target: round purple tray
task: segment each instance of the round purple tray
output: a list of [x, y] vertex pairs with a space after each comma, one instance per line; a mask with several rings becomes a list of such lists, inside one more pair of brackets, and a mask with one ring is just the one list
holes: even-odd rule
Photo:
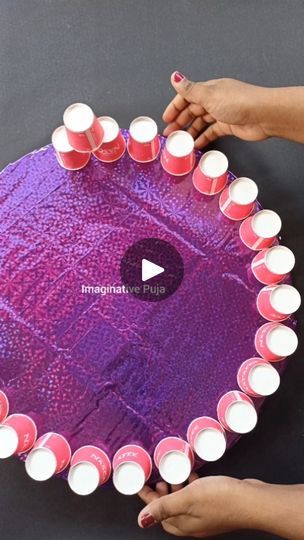
[[[199, 194], [192, 185], [191, 175], [176, 179], [163, 172], [159, 160], [145, 165], [133, 162], [127, 154], [115, 164], [103, 164], [93, 158], [84, 170], [76, 172], [65, 171], [57, 163], [51, 144], [26, 156], [6, 168], [0, 175], [0, 386], [9, 396], [12, 411], [30, 414], [37, 423], [39, 434], [54, 430], [66, 435], [73, 450], [85, 444], [98, 444], [112, 456], [119, 447], [128, 443], [139, 443], [152, 454], [155, 446], [161, 438], [171, 435], [186, 437], [187, 426], [196, 416], [209, 415], [216, 418], [216, 404], [223, 393], [237, 388], [237, 369], [244, 360], [255, 355], [254, 336], [257, 328], [265, 322], [256, 311], [256, 296], [261, 287], [249, 269], [254, 254], [241, 243], [238, 233], [239, 223], [228, 220], [219, 211], [218, 196], [208, 197]], [[161, 238], [174, 245], [184, 260], [184, 280], [175, 294], [161, 302], [144, 302], [128, 294], [107, 296], [81, 293], [82, 285], [120, 284], [120, 261], [128, 247], [138, 240], [149, 237]], [[230, 446], [238, 438], [230, 433], [228, 440]], [[263, 400], [254, 400], [258, 409]], [[277, 369], [285, 367], [282, 361]]]

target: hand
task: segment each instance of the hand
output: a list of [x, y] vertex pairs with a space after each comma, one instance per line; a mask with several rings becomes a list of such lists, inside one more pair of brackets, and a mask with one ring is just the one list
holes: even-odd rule
[[265, 139], [269, 136], [267, 120], [273, 102], [272, 93], [273, 89], [265, 88], [230, 79], [221, 79], [202, 82], [191, 82], [178, 72], [174, 72], [171, 77], [171, 82], [177, 94], [166, 109], [163, 115], [163, 119], [168, 125], [164, 131], [164, 135], [168, 135], [173, 131], [180, 129], [186, 129], [194, 138], [196, 147], [201, 148], [218, 138], [227, 135], [232, 135], [248, 141], [256, 141]]
[[[189, 536], [197, 538], [204, 538], [212, 535], [219, 534], [240, 528], [250, 527], [250, 521], [247, 517], [248, 511], [246, 500], [247, 486], [250, 486], [250, 481], [243, 481], [223, 476], [207, 477], [198, 479], [197, 475], [192, 474], [187, 487], [180, 489], [173, 488], [174, 493], [168, 494], [168, 486], [163, 482], [157, 484], [155, 492], [147, 486], [139, 494], [141, 498], [147, 505], [139, 515], [138, 522], [140, 527], [146, 528], [160, 522], [165, 531], [177, 536]], [[254, 500], [248, 502], [254, 509]]]

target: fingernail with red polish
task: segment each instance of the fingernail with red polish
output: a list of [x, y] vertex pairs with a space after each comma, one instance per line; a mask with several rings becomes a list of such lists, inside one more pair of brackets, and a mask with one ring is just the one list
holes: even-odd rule
[[174, 82], [178, 83], [182, 81], [184, 78], [185, 80], [185, 76], [178, 71], [177, 70], [174, 74]]
[[151, 514], [147, 513], [148, 514], [144, 514], [141, 519], [141, 524], [143, 528], [146, 528], [150, 527], [156, 523], [155, 519], [154, 518]]

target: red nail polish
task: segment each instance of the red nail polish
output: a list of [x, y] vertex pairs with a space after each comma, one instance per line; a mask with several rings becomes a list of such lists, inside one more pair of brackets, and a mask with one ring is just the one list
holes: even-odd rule
[[185, 77], [184, 75], [177, 71], [174, 74], [174, 82], [178, 83], [182, 81], [182, 80], [186, 78]]
[[146, 528], [150, 527], [156, 523], [155, 519], [154, 518], [151, 514], [147, 513], [148, 514], [144, 514], [141, 519], [141, 524], [143, 528]]

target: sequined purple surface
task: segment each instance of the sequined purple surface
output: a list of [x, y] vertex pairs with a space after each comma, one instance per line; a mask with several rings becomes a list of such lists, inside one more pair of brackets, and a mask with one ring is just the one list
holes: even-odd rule
[[[84, 170], [76, 172], [65, 171], [57, 163], [52, 147], [48, 146], [32, 153], [6, 168], [0, 175], [0, 249], [1, 257], [0, 280], [0, 387], [9, 395], [12, 411], [32, 414], [37, 423], [40, 434], [52, 430], [64, 433], [69, 439], [73, 450], [84, 444], [99, 444], [111, 455], [123, 444], [134, 442], [142, 445], [152, 454], [155, 445], [163, 437], [170, 435], [186, 436], [187, 426], [194, 417], [201, 415], [216, 416], [217, 401], [223, 392], [237, 388], [236, 373], [241, 362], [255, 354], [254, 337], [257, 328], [265, 322], [258, 314], [255, 306], [256, 296], [261, 287], [249, 271], [253, 253], [241, 244], [238, 234], [239, 225], [222, 216], [218, 208], [218, 197], [204, 197], [193, 189], [190, 175], [175, 180], [163, 171], [159, 162], [143, 165], [133, 162], [126, 154], [117, 164], [105, 165], [93, 158]], [[120, 284], [119, 266], [123, 254], [132, 243], [146, 237], [160, 238], [173, 244], [184, 258], [185, 278], [175, 294], [161, 302], [143, 302], [127, 294], [106, 296], [81, 293], [82, 285]]]

